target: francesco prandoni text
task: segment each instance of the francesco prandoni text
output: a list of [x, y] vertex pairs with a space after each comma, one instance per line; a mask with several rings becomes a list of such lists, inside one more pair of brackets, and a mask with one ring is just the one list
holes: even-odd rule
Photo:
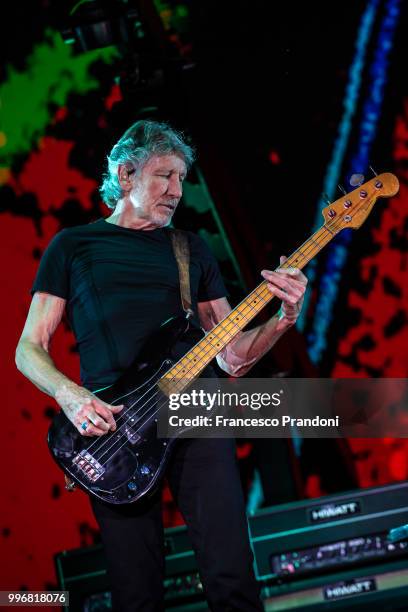
[[[197, 415], [189, 417], [169, 414], [169, 425], [173, 427], [273, 427], [295, 426], [300, 427], [339, 427], [339, 417], [325, 418], [318, 416], [307, 418], [296, 418], [289, 415], [281, 415], [274, 417], [228, 417], [221, 415], [208, 416], [204, 415]], [[250, 408], [255, 411], [267, 406], [279, 406], [281, 402], [280, 393], [229, 393], [223, 392], [209, 393], [202, 390], [198, 391], [194, 390], [187, 393], [173, 393], [168, 396], [168, 406], [170, 411], [176, 411], [181, 408], [196, 407], [212, 410], [217, 406], [238, 406]]]
[[310, 418], [295, 418], [288, 415], [282, 415], [278, 417], [265, 418], [249, 417], [226, 417], [219, 415], [213, 417], [198, 415], [191, 417], [181, 417], [177, 415], [170, 415], [168, 424], [172, 427], [234, 427], [284, 427], [288, 426], [307, 427], [339, 427], [339, 417], [329, 418], [325, 418], [318, 416]]

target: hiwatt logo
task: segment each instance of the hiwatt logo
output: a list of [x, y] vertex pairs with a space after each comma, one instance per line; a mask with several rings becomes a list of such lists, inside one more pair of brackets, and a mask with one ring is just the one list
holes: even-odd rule
[[354, 595], [360, 595], [377, 590], [376, 580], [372, 578], [364, 578], [362, 579], [355, 579], [341, 582], [324, 587], [323, 590], [324, 599], [329, 600], [339, 599], [344, 597], [348, 597]]
[[359, 502], [349, 502], [341, 504], [334, 504], [326, 505], [309, 509], [309, 521], [313, 523], [331, 520], [339, 517], [357, 514], [361, 512], [361, 508]]

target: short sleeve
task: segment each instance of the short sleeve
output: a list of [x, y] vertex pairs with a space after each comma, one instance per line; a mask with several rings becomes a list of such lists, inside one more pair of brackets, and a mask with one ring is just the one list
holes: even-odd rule
[[67, 230], [63, 230], [55, 235], [42, 255], [35, 279], [31, 289], [31, 296], [37, 291], [45, 292], [65, 299], [69, 299], [69, 269], [70, 251], [66, 231]]
[[228, 295], [224, 282], [222, 278], [218, 263], [205, 241], [198, 236], [190, 233], [190, 237], [194, 235], [195, 247], [197, 248], [199, 260], [202, 272], [197, 295], [198, 302], [202, 302], [221, 298]]

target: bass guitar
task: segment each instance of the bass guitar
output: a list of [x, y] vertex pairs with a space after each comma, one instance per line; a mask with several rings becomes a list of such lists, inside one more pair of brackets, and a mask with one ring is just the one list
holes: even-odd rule
[[[264, 280], [219, 323], [199, 341], [177, 362], [171, 359], [171, 349], [188, 328], [188, 318], [174, 318], [165, 323], [151, 340], [142, 356], [111, 386], [95, 394], [107, 403], [114, 405], [124, 404], [124, 409], [116, 416], [117, 430], [99, 437], [89, 438], [81, 435], [62, 411], [55, 416], [48, 432], [48, 443], [52, 456], [71, 481], [87, 492], [108, 503], [119, 504], [135, 502], [155, 489], [164, 471], [177, 436], [167, 439], [157, 438], [157, 423], [161, 410], [167, 409], [166, 397], [171, 393], [179, 393], [195, 379], [211, 361], [274, 297]], [[323, 209], [324, 224], [290, 256], [280, 268], [293, 267], [302, 268], [315, 256], [344, 228], [358, 229], [369, 215], [377, 199], [395, 196], [399, 188], [398, 178], [390, 173], [383, 173], [366, 182]]]

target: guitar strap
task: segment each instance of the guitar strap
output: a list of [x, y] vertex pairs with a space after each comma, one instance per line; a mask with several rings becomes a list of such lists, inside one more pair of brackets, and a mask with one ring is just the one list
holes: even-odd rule
[[177, 263], [179, 272], [181, 301], [184, 312], [185, 311], [187, 318], [191, 318], [194, 314], [192, 307], [190, 283], [189, 265], [190, 261], [190, 252], [188, 238], [187, 234], [183, 231], [170, 228], [170, 233], [173, 249]]

